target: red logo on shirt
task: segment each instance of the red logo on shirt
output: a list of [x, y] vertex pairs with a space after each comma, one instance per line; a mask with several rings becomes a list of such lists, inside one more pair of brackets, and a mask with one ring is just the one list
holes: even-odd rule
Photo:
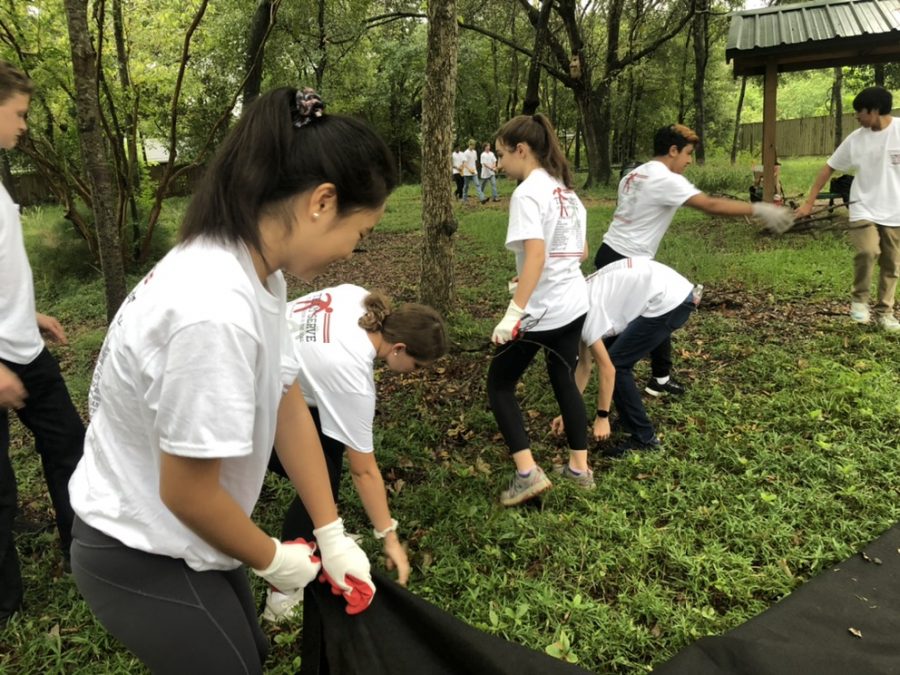
[[330, 293], [326, 293], [321, 296], [311, 298], [297, 301], [291, 313], [296, 314], [305, 312], [309, 312], [309, 316], [307, 322], [313, 321], [317, 314], [321, 312], [325, 313], [323, 324], [323, 342], [327, 343], [330, 342], [330, 314], [334, 311], [331, 305], [332, 301], [332, 297]]

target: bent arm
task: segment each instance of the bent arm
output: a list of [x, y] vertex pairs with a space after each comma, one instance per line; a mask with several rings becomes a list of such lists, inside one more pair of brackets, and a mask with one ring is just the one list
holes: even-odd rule
[[336, 520], [338, 513], [331, 490], [327, 467], [319, 437], [313, 420], [299, 387], [296, 381], [282, 398], [278, 412], [275, 442], [275, 449], [280, 461], [296, 490], [315, 527], [319, 528]]
[[262, 530], [253, 523], [230, 494], [220, 485], [219, 478], [222, 460], [185, 457], [162, 452], [160, 467], [159, 494], [164, 505], [185, 525], [213, 547], [255, 569], [266, 569], [275, 557], [275, 544]]
[[529, 239], [523, 241], [524, 253], [524, 258], [521, 271], [518, 277], [518, 284], [513, 299], [520, 308], [525, 308], [539, 281], [545, 264], [545, 242], [541, 239]]

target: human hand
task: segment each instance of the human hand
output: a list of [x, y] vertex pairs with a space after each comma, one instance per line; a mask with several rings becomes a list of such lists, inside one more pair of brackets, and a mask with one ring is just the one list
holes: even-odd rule
[[753, 217], [763, 223], [765, 229], [770, 232], [777, 234], [782, 234], [791, 228], [794, 221], [794, 214], [789, 208], [778, 206], [765, 202], [754, 202], [752, 206]]
[[504, 316], [494, 329], [492, 336], [492, 343], [501, 345], [518, 337], [521, 321], [525, 313], [524, 310], [517, 305], [514, 300], [511, 300]]
[[320, 559], [313, 555], [316, 549], [316, 544], [307, 542], [301, 538], [285, 542], [272, 538], [275, 543], [276, 549], [272, 562], [263, 570], [253, 569], [252, 571], [264, 579], [275, 589], [285, 594], [290, 594], [304, 587], [315, 578], [321, 567]]
[[609, 420], [608, 418], [604, 418], [596, 417], [593, 423], [593, 436], [596, 441], [607, 440], [610, 436], [611, 432]]
[[28, 395], [27, 391], [20, 379], [17, 375], [4, 365], [0, 364], [0, 407], [17, 410], [25, 406], [25, 399]]
[[563, 419], [560, 414], [551, 421], [551, 432], [556, 435], [559, 436], [563, 435], [565, 431], [565, 427]]
[[810, 215], [813, 205], [808, 203], [804, 203], [795, 209], [793, 213], [795, 219], [805, 218]]
[[406, 547], [399, 539], [395, 533], [390, 533], [385, 537], [384, 544], [384, 551], [386, 558], [386, 566], [388, 570], [392, 570], [396, 568], [398, 575], [398, 583], [402, 586], [406, 586], [409, 578], [410, 568]]
[[51, 316], [36, 312], [36, 319], [40, 332], [46, 334], [53, 340], [64, 345], [68, 344], [67, 338], [64, 330], [62, 326], [56, 318]]
[[344, 533], [343, 520], [339, 518], [333, 522], [313, 531], [320, 550], [323, 573], [320, 577], [320, 581], [327, 581], [331, 584], [333, 594], [343, 595], [347, 602], [346, 613], [355, 615], [365, 610], [372, 601], [376, 590], [371, 578], [370, 563], [363, 550], [349, 537]]

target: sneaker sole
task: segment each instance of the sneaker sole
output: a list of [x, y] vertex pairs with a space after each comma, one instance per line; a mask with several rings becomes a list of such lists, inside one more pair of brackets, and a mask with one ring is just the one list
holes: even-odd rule
[[654, 390], [649, 387], [645, 387], [644, 392], [656, 398], [663, 396], [667, 392]]
[[546, 477], [542, 482], [534, 484], [527, 490], [522, 492], [511, 498], [505, 498], [501, 496], [500, 503], [504, 506], [516, 506], [535, 497], [551, 488], [552, 484]]

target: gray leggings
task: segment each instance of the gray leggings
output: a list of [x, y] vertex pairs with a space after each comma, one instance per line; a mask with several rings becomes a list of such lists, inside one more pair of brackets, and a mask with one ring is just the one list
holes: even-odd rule
[[107, 630], [154, 672], [167, 675], [180, 673], [261, 674], [269, 643], [259, 625], [246, 571], [242, 567], [231, 571], [194, 571], [181, 559], [151, 554], [131, 548], [75, 518], [71, 551], [72, 572], [77, 586], [94, 614]]

